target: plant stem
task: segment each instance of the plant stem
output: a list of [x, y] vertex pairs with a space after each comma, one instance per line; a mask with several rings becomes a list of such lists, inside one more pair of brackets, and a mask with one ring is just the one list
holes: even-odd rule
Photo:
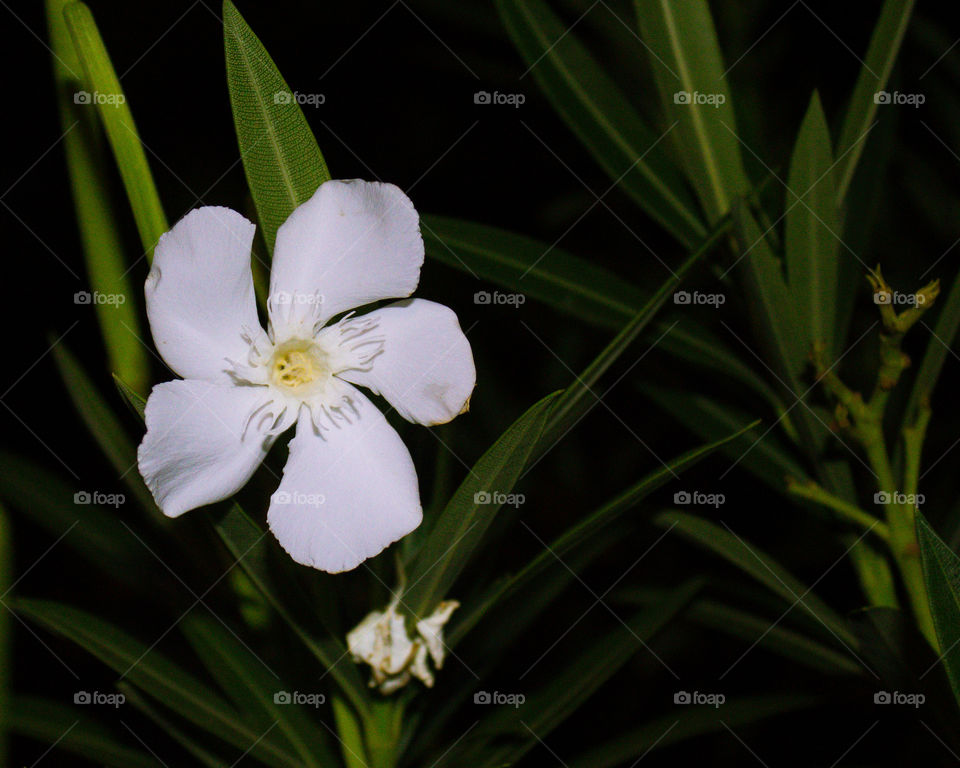
[[797, 496], [808, 499], [835, 511], [842, 517], [874, 533], [885, 540], [889, 540], [889, 530], [887, 525], [876, 517], [866, 512], [858, 507], [831, 493], [814, 481], [804, 482], [788, 481], [788, 492]]

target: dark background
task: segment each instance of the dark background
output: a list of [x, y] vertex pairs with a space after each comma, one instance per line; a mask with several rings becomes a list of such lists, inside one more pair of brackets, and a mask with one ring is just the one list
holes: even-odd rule
[[[616, 188], [603, 198], [617, 217], [594, 200], [612, 184], [545, 100], [489, 3], [398, 2], [309, 3], [278, 0], [237, 4], [295, 91], [325, 94], [324, 105], [304, 108], [334, 178], [381, 178], [407, 190], [419, 210], [497, 225], [559, 245], [652, 290], [667, 274], [618, 217], [672, 267], [684, 254]], [[8, 135], [0, 179], [4, 306], [1, 448], [32, 457], [81, 487], [120, 488], [71, 407], [48, 354], [49, 343], [77, 322], [64, 340], [115, 402], [92, 308], [73, 304], [73, 293], [87, 288], [58, 263], [54, 253], [83, 277], [83, 263], [65, 169], [41, 3], [1, 8], [5, 64], [3, 122]], [[712, 764], [831, 765], [857, 742], [843, 764], [899, 764], [908, 756], [937, 764], [954, 760], [914, 713], [894, 713], [872, 707], [872, 685], [841, 685], [756, 649], [719, 685], [716, 678], [746, 649], [745, 643], [687, 628], [660, 636], [655, 647], [682, 679], [682, 686], [644, 652], [547, 743], [563, 759], [627, 725], [672, 712], [675, 689], [725, 690], [728, 699], [747, 694], [821, 694], [826, 707], [649, 754], [643, 764], [666, 765], [677, 759], [708, 759]], [[219, 6], [214, 3], [93, 2], [91, 6], [122, 82], [171, 223], [198, 204], [227, 205], [252, 215], [226, 93]], [[919, 3], [891, 87], [927, 95], [922, 108], [881, 111], [874, 151], [883, 130], [894, 148], [857, 250], [900, 290], [915, 290], [919, 274], [942, 257], [935, 271], [949, 286], [958, 268], [960, 155], [960, 45], [944, 55], [960, 33], [942, 4]], [[875, 2], [789, 4], [753, 1], [712, 3], [728, 64], [752, 47], [730, 74], [741, 134], [781, 177], [811, 93], [820, 89], [834, 138], [880, 5]], [[610, 334], [529, 301], [520, 309], [474, 305], [473, 292], [495, 288], [428, 260], [418, 294], [453, 306], [470, 335], [479, 373], [471, 414], [437, 432], [467, 465], [533, 401], [568, 384], [605, 344]], [[697, 440], [637, 392], [640, 380], [743, 400], [734, 386], [694, 375], [654, 349], [524, 481], [524, 519], [545, 541], [657, 465], [632, 430], [663, 459], [694, 445]], [[683, 482], [683, 486], [726, 494], [723, 520], [775, 555], [808, 584], [817, 580], [844, 551], [828, 525], [735, 470], [719, 481], [731, 461], [714, 457]], [[75, 603], [117, 618], [147, 640], [170, 622], [58, 546], [17, 585], [17, 592]], [[657, 100], [629, 2], [593, 5], [575, 31], [653, 122]], [[741, 576], [678, 539], [669, 541], [629, 574], [621, 586], [671, 585], [699, 572], [735, 593]], [[558, 612], [521, 642], [492, 680], [503, 690], [524, 690], [516, 678], [595, 601], [587, 587], [574, 583]], [[17, 690], [67, 699], [76, 685], [33, 634], [18, 624], [14, 676]], [[673, 493], [671, 486], [631, 519], [621, 544], [583, 578], [600, 595], [661, 533], [646, 521]], [[937, 394], [927, 457], [940, 457], [956, 439], [957, 360], [949, 358]], [[942, 501], [928, 514], [948, 537], [957, 519], [950, 453], [921, 489]], [[23, 514], [14, 515], [15, 575], [23, 573], [53, 542]], [[842, 561], [816, 587], [834, 607], [847, 612], [861, 605], [853, 571]], [[426, 503], [440, 444], [419, 427], [402, 430], [421, 473]], [[538, 543], [518, 527], [484, 567], [515, 567], [537, 552]], [[109, 688], [112, 675], [69, 645], [41, 635], [95, 687]], [[609, 613], [596, 606], [561, 643], [582, 644], [611, 626]], [[700, 318], [722, 332], [721, 320], [751, 337], [736, 299]], [[521, 108], [473, 104], [476, 90], [524, 93]], [[46, 747], [24, 739], [15, 744], [18, 763], [31, 764]], [[866, 282], [851, 333], [874, 321]], [[641, 340], [608, 376], [608, 387], [655, 339]], [[591, 6], [566, 1], [552, 6], [571, 24]], [[178, 753], [158, 734], [138, 720], [165, 761]], [[141, 253], [130, 216], [125, 217], [125, 241], [131, 262]], [[530, 765], [557, 765], [549, 751], [540, 747], [526, 758]], [[183, 571], [194, 590], [206, 588], [202, 568]], [[854, 374], [873, 349], [868, 344], [847, 364]], [[918, 332], [908, 345], [918, 358], [929, 338]], [[52, 752], [41, 765], [74, 764]], [[197, 527], [183, 519], [184, 536], [201, 536]], [[134, 273], [139, 285], [148, 266], [141, 260]], [[129, 212], [117, 183], [118, 211]], [[175, 656], [176, 639], [159, 647]], [[157, 382], [170, 375], [157, 365]]]

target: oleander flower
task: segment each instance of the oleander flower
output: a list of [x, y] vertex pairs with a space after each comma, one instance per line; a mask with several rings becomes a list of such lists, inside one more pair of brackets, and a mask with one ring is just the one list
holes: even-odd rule
[[[368, 388], [409, 421], [426, 425], [443, 424], [466, 410], [476, 380], [472, 351], [453, 311], [432, 301], [406, 298], [417, 288], [424, 252], [417, 213], [408, 197], [394, 185], [355, 180], [326, 182], [284, 222], [276, 235], [265, 332], [258, 318], [250, 261], [255, 225], [228, 207], [203, 207], [190, 212], [159, 240], [146, 285], [147, 314], [157, 349], [171, 369], [182, 378], [154, 386], [146, 406], [147, 432], [138, 450], [138, 468], [162, 511], [171, 517], [233, 495], [249, 480], [280, 433], [295, 425], [286, 466], [268, 512], [268, 526], [295, 561], [333, 573], [351, 569], [418, 527], [422, 516], [416, 472], [409, 451], [379, 409], [355, 385]], [[359, 316], [347, 311], [384, 299], [402, 299]]]

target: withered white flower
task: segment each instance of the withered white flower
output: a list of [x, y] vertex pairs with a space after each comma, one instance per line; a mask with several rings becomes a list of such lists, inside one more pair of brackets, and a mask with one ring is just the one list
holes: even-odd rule
[[358, 181], [327, 181], [278, 228], [268, 302], [268, 331], [262, 329], [257, 313], [250, 261], [255, 225], [227, 207], [205, 207], [192, 211], [159, 240], [146, 285], [147, 314], [157, 349], [173, 371], [184, 378], [154, 386], [146, 406], [147, 432], [138, 450], [139, 469], [163, 513], [172, 517], [231, 496], [249, 480], [280, 432], [297, 425], [278, 491], [272, 496], [267, 522], [281, 544], [297, 562], [331, 572], [349, 570], [416, 528], [422, 517], [416, 472], [408, 450], [378, 408], [353, 385], [363, 386], [380, 395], [406, 420], [427, 425], [443, 424], [465, 411], [476, 380], [471, 348], [452, 310], [429, 300], [404, 299], [357, 317], [349, 313], [330, 325], [332, 317], [379, 300], [409, 297], [418, 285], [424, 249], [414, 205], [396, 185]]
[[347, 636], [348, 649], [355, 662], [368, 664], [371, 668], [370, 686], [379, 688], [382, 693], [389, 694], [405, 686], [413, 678], [420, 679], [428, 688], [434, 685], [434, 675], [428, 662], [429, 657], [437, 671], [442, 668], [445, 655], [442, 629], [460, 603], [454, 600], [442, 601], [430, 616], [417, 622], [415, 635], [411, 637], [407, 629], [404, 617], [398, 609], [400, 598], [395, 598], [384, 611], [372, 611]]

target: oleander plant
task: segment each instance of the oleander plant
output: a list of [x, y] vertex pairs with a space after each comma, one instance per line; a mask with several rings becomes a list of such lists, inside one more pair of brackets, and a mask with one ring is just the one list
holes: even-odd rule
[[[108, 3], [45, 0], [44, 13], [10, 22], [53, 72], [33, 120], [59, 135], [39, 169], [13, 151], [15, 187], [38, 176], [68, 191], [37, 234], [5, 201], [14, 228], [30, 228], [37, 293], [62, 266], [69, 274], [67, 309], [29, 291], [19, 299], [39, 338], [7, 374], [0, 507], [0, 765], [265, 766], [271, 768], [628, 767], [704, 759], [712, 765], [952, 765], [960, 759], [960, 513], [954, 481], [960, 458], [960, 414], [955, 407], [960, 319], [960, 50], [937, 9], [884, 0], [845, 9], [818, 2], [729, 4], [702, 0], [497, 0], [454, 10], [436, 0], [336, 7], [197, 2], [163, 23]], [[151, 25], [156, 46], [194, 10], [205, 19], [172, 49], [168, 82], [136, 76], [143, 56], [122, 31]], [[236, 161], [209, 186], [200, 170], [226, 146]], [[193, 70], [211, 107], [177, 100]], [[409, 109], [374, 94], [409, 87]]]

